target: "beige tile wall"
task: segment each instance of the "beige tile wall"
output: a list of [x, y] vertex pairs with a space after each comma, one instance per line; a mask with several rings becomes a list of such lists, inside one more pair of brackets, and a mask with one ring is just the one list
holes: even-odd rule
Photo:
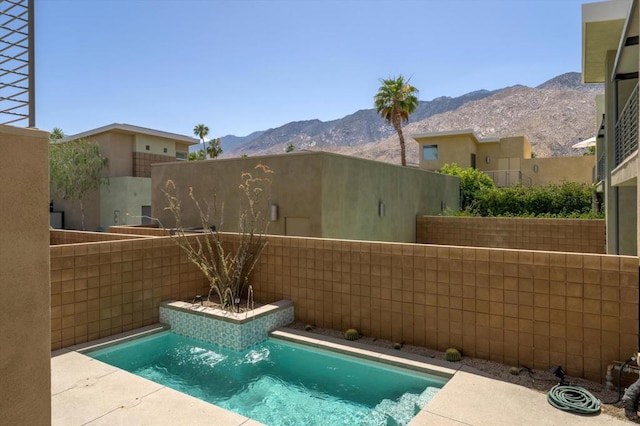
[[115, 334], [159, 321], [159, 301], [173, 299], [191, 299], [197, 294], [207, 294], [208, 286], [202, 275], [182, 254], [177, 246], [167, 238], [147, 238], [128, 240], [51, 246], [51, 346], [52, 350]]
[[295, 304], [296, 319], [309, 324], [341, 330], [354, 327], [367, 335], [444, 350], [451, 346], [459, 347], [465, 354], [508, 364], [544, 369], [560, 364], [570, 375], [603, 381], [608, 363], [627, 358], [637, 350], [638, 314], [638, 259], [633, 257], [478, 248], [270, 237], [269, 247], [253, 280], [256, 297], [262, 300], [292, 299]]
[[[256, 299], [265, 302], [286, 299], [294, 300], [297, 321], [340, 330], [355, 327], [366, 335], [444, 350], [451, 346], [459, 347], [465, 354], [514, 365], [543, 369], [560, 364], [570, 375], [603, 381], [608, 363], [627, 358], [637, 350], [638, 316], [638, 257], [409, 244], [349, 241], [270, 236], [268, 246], [252, 278]], [[149, 239], [55, 246], [51, 248], [52, 306], [52, 349], [63, 347], [157, 322], [159, 301], [169, 299], [189, 299], [198, 293], [207, 293], [207, 283], [168, 237]]]
[[439, 216], [423, 216], [417, 218], [417, 242], [426, 244], [451, 245], [536, 250], [605, 254], [605, 221], [598, 219], [552, 219], [518, 218], [451, 217]]
[[129, 234], [145, 236], [166, 236], [169, 234], [164, 229], [145, 226], [137, 226], [110, 226], [108, 229], [108, 233]]
[[128, 239], [144, 238], [144, 236], [138, 235], [125, 235], [113, 233], [90, 232], [84, 231], [56, 230], [50, 230], [50, 245], [70, 244], [94, 242], [105, 241], [110, 241]]

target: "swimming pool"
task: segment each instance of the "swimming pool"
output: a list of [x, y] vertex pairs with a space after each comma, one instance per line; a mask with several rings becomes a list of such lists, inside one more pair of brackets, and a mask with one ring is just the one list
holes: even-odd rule
[[216, 405], [269, 425], [326, 424], [358, 424], [372, 425], [407, 424], [448, 380], [441, 377], [395, 367], [284, 341], [268, 340], [246, 351], [237, 352], [165, 331], [102, 349], [84, 352], [89, 356]]

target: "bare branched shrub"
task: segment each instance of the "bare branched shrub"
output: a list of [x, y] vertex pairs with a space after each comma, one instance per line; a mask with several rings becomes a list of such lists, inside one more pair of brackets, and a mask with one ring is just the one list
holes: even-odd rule
[[183, 212], [183, 205], [174, 181], [168, 180], [164, 191], [168, 204], [165, 209], [172, 213], [175, 220], [175, 229], [168, 230], [172, 238], [184, 251], [189, 259], [203, 272], [210, 284], [209, 299], [215, 293], [223, 307], [233, 309], [248, 285], [249, 277], [268, 242], [265, 236], [268, 227], [267, 204], [268, 190], [271, 184], [270, 175], [274, 173], [268, 166], [260, 164], [255, 167], [255, 176], [247, 171], [242, 173], [239, 188], [242, 195], [239, 213], [239, 229], [237, 242], [226, 245], [230, 249], [225, 249], [220, 231], [223, 225], [223, 204], [219, 216], [215, 196], [212, 206], [205, 202], [203, 207], [193, 194], [193, 188], [189, 187], [188, 197], [199, 216], [202, 228], [202, 234], [194, 238], [194, 231], [184, 227], [182, 222]]

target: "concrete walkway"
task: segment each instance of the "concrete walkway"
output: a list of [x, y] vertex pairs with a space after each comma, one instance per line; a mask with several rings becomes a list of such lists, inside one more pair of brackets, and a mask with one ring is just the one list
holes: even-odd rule
[[[76, 351], [90, 345], [84, 345], [52, 352], [52, 367], [52, 425], [81, 425], [191, 425], [254, 426], [260, 423], [90, 358]], [[519, 386], [490, 378], [478, 371], [452, 363], [435, 362], [432, 366], [434, 371], [455, 373], [450, 380], [411, 422], [411, 426], [428, 425], [588, 425], [627, 425], [632, 424], [604, 414], [592, 417], [574, 415], [555, 409], [548, 404], [544, 394]], [[359, 353], [385, 360], [398, 359], [398, 352], [383, 351], [379, 353], [371, 352], [376, 348], [360, 346], [355, 342], [319, 341], [317, 335], [304, 336], [304, 333], [293, 333], [308, 343], [320, 346], [347, 346]], [[415, 365], [418, 359], [414, 356], [407, 356], [407, 363]], [[282, 337], [294, 338], [287, 332], [276, 332]], [[418, 356], [421, 364], [433, 362]]]

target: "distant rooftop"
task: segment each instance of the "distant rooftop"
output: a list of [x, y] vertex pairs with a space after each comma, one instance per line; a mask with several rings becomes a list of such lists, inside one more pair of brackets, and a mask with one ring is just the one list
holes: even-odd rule
[[121, 123], [115, 123], [73, 135], [67, 136], [60, 140], [60, 142], [64, 142], [92, 136], [110, 131], [115, 131], [120, 133], [133, 134], [142, 134], [164, 138], [191, 144], [191, 145], [199, 143], [199, 141], [193, 137], [152, 129]]
[[463, 129], [459, 130], [455, 130], [435, 132], [416, 134], [410, 136], [415, 139], [438, 138], [452, 136], [456, 136], [469, 135], [473, 137], [477, 143], [491, 143], [500, 142], [500, 138], [495, 137], [487, 138], [481, 138], [471, 129]]

